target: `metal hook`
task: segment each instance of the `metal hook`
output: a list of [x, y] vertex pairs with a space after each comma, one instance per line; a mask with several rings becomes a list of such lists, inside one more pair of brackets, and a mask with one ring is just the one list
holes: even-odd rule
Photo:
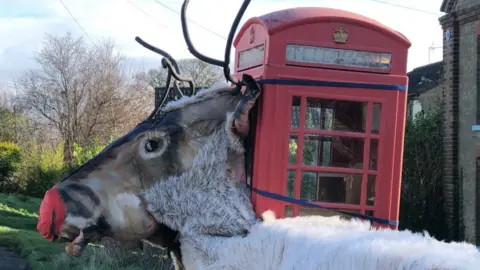
[[164, 57], [162, 60], [162, 67], [167, 70], [166, 90], [161, 102], [158, 104], [156, 106], [148, 118], [152, 118], [156, 116], [159, 112], [161, 107], [165, 104], [170, 93], [171, 87], [171, 83], [172, 77], [175, 78], [174, 84], [174, 88], [181, 94], [179, 95], [185, 96], [180, 88], [179, 82], [188, 82], [192, 95], [194, 95], [196, 91], [194, 82], [192, 78], [187, 77], [179, 75], [180, 71], [177, 63], [171, 55], [164, 51], [152, 45], [147, 43], [137, 36], [135, 39], [136, 41], [146, 48]]

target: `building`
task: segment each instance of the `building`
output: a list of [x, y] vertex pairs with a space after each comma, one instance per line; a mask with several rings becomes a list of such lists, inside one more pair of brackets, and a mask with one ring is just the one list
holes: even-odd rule
[[443, 73], [443, 60], [438, 62], [419, 67], [414, 69], [407, 74], [409, 79], [408, 92], [407, 117], [414, 117], [415, 114], [424, 109], [427, 109], [433, 105], [440, 99], [442, 98], [443, 89], [442, 85]]
[[462, 238], [471, 243], [480, 243], [480, 177], [476, 159], [476, 149], [480, 144], [480, 138], [476, 136], [475, 125], [480, 123], [479, 111], [480, 107], [479, 101], [480, 97], [479, 89], [480, 83], [480, 0], [443, 0], [440, 10], [446, 14], [439, 19], [443, 32], [443, 75], [442, 88], [444, 104], [444, 166], [443, 180], [445, 195], [444, 208], [452, 239]]

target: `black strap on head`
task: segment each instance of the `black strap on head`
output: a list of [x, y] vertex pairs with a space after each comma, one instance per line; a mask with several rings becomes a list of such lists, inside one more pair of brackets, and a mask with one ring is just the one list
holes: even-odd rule
[[241, 82], [237, 85], [238, 92], [244, 86], [246, 88], [242, 98], [236, 108], [233, 116], [234, 120], [239, 120], [241, 115], [244, 110], [247, 101], [255, 99], [259, 96], [261, 91], [261, 87], [260, 86], [252, 76], [248, 74], [243, 74]]

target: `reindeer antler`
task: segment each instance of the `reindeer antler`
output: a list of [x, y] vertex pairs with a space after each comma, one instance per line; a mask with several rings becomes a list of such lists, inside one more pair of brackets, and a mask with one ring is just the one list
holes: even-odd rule
[[148, 49], [168, 59], [173, 65], [175, 67], [175, 71], [178, 73], [180, 73], [177, 63], [172, 56], [165, 51], [158, 48], [144, 41], [139, 37], [137, 36], [136, 38], [135, 36], [135, 40], [143, 46]]
[[235, 33], [239, 23], [245, 12], [251, 0], [245, 0], [239, 10], [236, 16], [229, 33], [226, 45], [225, 52], [224, 61], [217, 60], [206, 56], [197, 51], [190, 39], [188, 28], [186, 20], [186, 10], [190, 0], [185, 0], [182, 6], [181, 13], [181, 17], [182, 27], [184, 38], [190, 52], [196, 57], [201, 60], [210, 64], [223, 67], [224, 75], [226, 79], [237, 86], [241, 87], [244, 83], [231, 75], [229, 66], [230, 62], [230, 57], [231, 47]]

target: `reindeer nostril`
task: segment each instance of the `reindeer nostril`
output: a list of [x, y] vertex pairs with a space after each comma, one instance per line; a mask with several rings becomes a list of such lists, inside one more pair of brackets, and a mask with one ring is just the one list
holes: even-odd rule
[[159, 145], [158, 141], [152, 140], [148, 140], [147, 142], [146, 140], [145, 147], [145, 151], [148, 152], [152, 152], [158, 149]]

